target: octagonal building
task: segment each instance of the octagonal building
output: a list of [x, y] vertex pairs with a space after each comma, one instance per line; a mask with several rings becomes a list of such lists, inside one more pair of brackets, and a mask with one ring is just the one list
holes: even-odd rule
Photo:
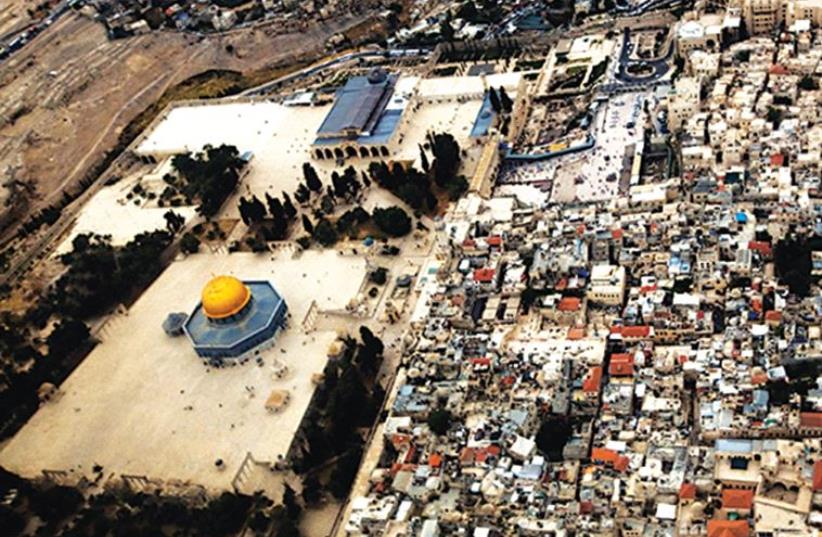
[[272, 340], [286, 320], [287, 306], [284, 300], [269, 281], [242, 281], [232, 276], [216, 276], [207, 283], [203, 289], [200, 302], [195, 308], [184, 325], [184, 330], [195, 350], [200, 357], [211, 359], [231, 359], [243, 356]]

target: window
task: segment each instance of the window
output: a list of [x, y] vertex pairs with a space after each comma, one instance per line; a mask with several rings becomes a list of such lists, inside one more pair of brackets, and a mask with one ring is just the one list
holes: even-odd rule
[[732, 469], [737, 470], [747, 470], [749, 462], [747, 458], [741, 457], [732, 457], [730, 461], [730, 465]]

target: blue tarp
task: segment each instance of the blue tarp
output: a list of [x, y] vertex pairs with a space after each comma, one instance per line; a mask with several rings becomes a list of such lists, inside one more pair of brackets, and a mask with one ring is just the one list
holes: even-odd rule
[[473, 125], [470, 135], [473, 138], [486, 136], [495, 116], [491, 102], [489, 93], [486, 93], [479, 111]]

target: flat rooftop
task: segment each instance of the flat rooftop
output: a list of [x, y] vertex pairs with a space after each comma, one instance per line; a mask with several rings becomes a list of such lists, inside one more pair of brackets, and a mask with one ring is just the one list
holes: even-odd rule
[[[101, 331], [102, 341], [62, 385], [56, 399], [42, 406], [0, 453], [0, 466], [27, 478], [38, 477], [43, 470], [68, 471], [75, 475], [91, 475], [94, 464], [102, 466], [105, 475], [137, 475], [160, 481], [199, 485], [210, 491], [230, 490], [233, 477], [249, 451], [256, 460], [272, 462], [286, 453], [314, 391], [311, 376], [324, 370], [328, 346], [337, 337], [334, 331], [304, 333], [302, 322], [314, 300], [320, 310], [341, 310], [357, 293], [366, 272], [365, 259], [328, 252], [308, 251], [295, 259], [286, 251], [272, 259], [271, 255], [240, 254], [224, 255], [198, 254], [172, 264], [125, 314], [113, 317]], [[289, 327], [277, 336], [274, 347], [262, 352], [263, 367], [253, 362], [221, 369], [208, 368], [194, 351], [186, 336], [168, 337], [161, 326], [167, 312], [188, 311], [199, 302], [202, 286], [215, 274], [230, 274], [242, 279], [271, 280], [287, 302], [292, 316]], [[273, 390], [289, 390], [290, 402], [280, 413], [266, 411], [265, 401]], [[287, 365], [289, 373], [280, 380], [272, 373], [275, 360]], [[217, 459], [225, 461], [224, 470], [214, 467]]]

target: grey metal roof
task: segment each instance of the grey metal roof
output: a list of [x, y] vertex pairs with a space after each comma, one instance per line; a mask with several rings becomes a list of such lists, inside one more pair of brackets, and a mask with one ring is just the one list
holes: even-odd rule
[[387, 77], [377, 82], [371, 82], [367, 76], [351, 77], [337, 93], [334, 104], [317, 132], [318, 136], [339, 136], [352, 131], [356, 133], [368, 132], [376, 124], [381, 112], [391, 95], [390, 89], [397, 77]]

